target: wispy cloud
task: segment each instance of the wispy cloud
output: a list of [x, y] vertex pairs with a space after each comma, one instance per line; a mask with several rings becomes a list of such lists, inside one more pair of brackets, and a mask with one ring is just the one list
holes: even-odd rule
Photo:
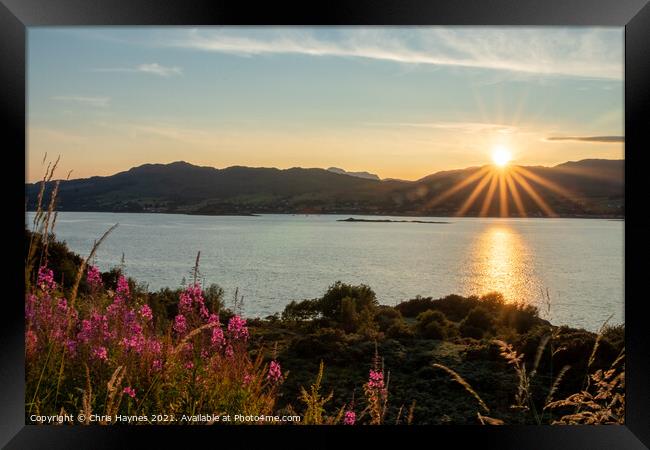
[[50, 98], [56, 101], [69, 102], [76, 103], [88, 106], [97, 107], [103, 108], [109, 106], [110, 101], [110, 97], [98, 97], [76, 96], [54, 96]]
[[134, 73], [142, 73], [155, 75], [163, 77], [177, 76], [182, 74], [182, 68], [175, 66], [164, 66], [157, 63], [147, 63], [145, 64], [141, 64], [134, 67], [103, 68], [91, 69], [95, 72], [111, 72]]
[[549, 137], [545, 139], [548, 141], [581, 141], [586, 142], [609, 143], [615, 143], [624, 142], [624, 136], [567, 136], [562, 137]]
[[[428, 128], [455, 131], [466, 133], [472, 133], [495, 132], [505, 134], [515, 133], [519, 128], [514, 126], [496, 123], [478, 122], [463, 122], [443, 121], [441, 122], [429, 122], [401, 123], [387, 124], [390, 126], [410, 127], [419, 128]], [[374, 124], [377, 125], [387, 125], [385, 124]]]
[[402, 29], [328, 29], [324, 31], [278, 28], [269, 30], [251, 29], [221, 29], [215, 30], [193, 29], [162, 40], [162, 45], [182, 48], [247, 56], [266, 54], [299, 54], [317, 56], [354, 57], [397, 62], [399, 63], [503, 70], [542, 76], [548, 75], [620, 80], [623, 76], [623, 36], [621, 30], [592, 28], [580, 30], [566, 28], [470, 27], [459, 28], [439, 27], [419, 27], [406, 30]]

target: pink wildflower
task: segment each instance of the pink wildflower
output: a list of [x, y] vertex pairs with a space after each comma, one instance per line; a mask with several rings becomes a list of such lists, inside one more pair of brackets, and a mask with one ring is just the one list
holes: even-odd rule
[[116, 300], [123, 300], [128, 298], [130, 294], [130, 290], [129, 285], [127, 280], [124, 276], [120, 275], [117, 282], [116, 296]]
[[152, 362], [152, 368], [157, 371], [161, 370], [162, 368], [162, 362], [158, 359], [157, 359]]
[[212, 329], [211, 344], [216, 347], [221, 347], [225, 344], [225, 340], [223, 330], [218, 326], [216, 326]]
[[160, 354], [162, 350], [162, 344], [158, 341], [152, 338], [149, 342], [149, 348], [152, 353], [156, 354]]
[[26, 335], [26, 350], [28, 354], [31, 354], [35, 352], [37, 347], [38, 339], [36, 334], [31, 330], [27, 330]]
[[187, 325], [185, 317], [181, 314], [180, 314], [175, 317], [175, 318], [173, 326], [174, 331], [175, 331], [179, 334], [183, 334], [185, 333], [187, 329]]
[[107, 360], [107, 350], [104, 346], [99, 346], [93, 350], [93, 356], [100, 360]]
[[136, 394], [136, 390], [129, 386], [128, 386], [123, 389], [123, 393], [126, 394], [132, 398], [135, 398]]
[[384, 379], [382, 371], [380, 371], [370, 370], [369, 378], [368, 387], [372, 389], [383, 389], [384, 385]]
[[87, 272], [87, 277], [86, 279], [88, 284], [92, 287], [97, 287], [102, 286], [102, 279], [101, 274], [98, 268], [93, 265], [89, 265]]
[[270, 364], [269, 371], [266, 378], [272, 381], [275, 382], [279, 381], [282, 377], [281, 369], [280, 365], [277, 361], [273, 360]]
[[186, 369], [190, 370], [194, 368], [194, 365], [192, 361], [190, 361], [186, 363], [185, 366]]
[[243, 378], [243, 385], [246, 386], [252, 381], [252, 376], [250, 374], [246, 374]]
[[149, 305], [145, 304], [140, 308], [139, 312], [141, 317], [147, 321], [150, 321], [153, 317], [152, 309], [151, 309]]
[[66, 313], [68, 308], [67, 301], [65, 298], [60, 298], [57, 303], [57, 307], [61, 312], [65, 314]]
[[54, 279], [53, 271], [45, 266], [40, 266], [38, 274], [38, 279], [37, 283], [40, 288], [44, 291], [48, 291], [52, 290], [56, 288], [56, 283]]
[[249, 338], [249, 332], [246, 326], [246, 320], [236, 315], [229, 320], [228, 327], [228, 331], [234, 340], [241, 339], [245, 341]]
[[69, 353], [73, 356], [77, 355], [76, 354], [77, 346], [77, 342], [72, 339], [68, 339], [66, 342], [66, 346]]
[[232, 357], [233, 357], [234, 353], [233, 347], [229, 344], [228, 344], [225, 350], [225, 356], [229, 358]]
[[344, 425], [354, 425], [356, 420], [356, 416], [355, 412], [350, 410], [351, 411], [346, 411], [343, 422]]
[[208, 318], [209, 312], [205, 306], [202, 291], [199, 283], [187, 287], [180, 295], [179, 302], [179, 312], [188, 316], [193, 310], [196, 303], [200, 315], [204, 320]]

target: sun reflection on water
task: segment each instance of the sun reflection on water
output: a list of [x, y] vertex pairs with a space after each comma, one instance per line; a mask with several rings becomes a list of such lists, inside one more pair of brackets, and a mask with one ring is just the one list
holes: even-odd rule
[[526, 245], [525, 240], [518, 234], [516, 230], [506, 224], [495, 224], [490, 226], [479, 235], [471, 252], [473, 263], [470, 272], [472, 274], [468, 284], [472, 293], [480, 295], [496, 291], [502, 293], [507, 301], [520, 301], [534, 304], [539, 294], [539, 284], [534, 274], [533, 256]]

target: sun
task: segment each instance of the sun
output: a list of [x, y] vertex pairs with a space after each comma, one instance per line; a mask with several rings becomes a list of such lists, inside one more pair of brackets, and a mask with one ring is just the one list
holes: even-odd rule
[[507, 148], [500, 146], [493, 148], [492, 159], [495, 165], [502, 168], [506, 166], [510, 162], [512, 158], [511, 152]]

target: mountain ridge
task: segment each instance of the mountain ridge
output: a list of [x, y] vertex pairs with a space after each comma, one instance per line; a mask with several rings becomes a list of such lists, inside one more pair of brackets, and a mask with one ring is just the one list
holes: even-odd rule
[[[413, 181], [359, 177], [357, 173], [332, 171], [328, 169], [295, 167], [284, 169], [264, 167], [230, 166], [222, 169], [206, 166], [197, 166], [182, 160], [166, 164], [149, 162], [112, 175], [60, 181], [58, 208], [63, 211], [160, 212], [194, 214], [317, 213], [404, 215], [454, 215], [478, 186], [479, 180], [475, 173], [488, 170], [486, 166], [440, 171]], [[624, 212], [623, 176], [624, 160], [587, 159], [579, 161], [570, 161], [554, 166], [517, 166], [532, 176], [528, 183], [548, 202], [550, 208], [562, 216], [622, 216]], [[527, 215], [539, 216], [547, 213], [521, 185], [519, 190], [520, 202], [505, 198], [507, 215], [512, 215], [523, 205]], [[476, 197], [476, 204], [466, 209], [465, 214], [496, 216], [504, 214], [486, 199], [488, 182], [483, 182], [484, 189]], [[26, 183], [27, 207], [33, 211], [40, 183]], [[571, 193], [570, 202], [550, 186], [555, 185]], [[463, 185], [450, 195], [444, 193], [458, 185]], [[54, 181], [46, 185], [46, 191], [51, 191]], [[539, 179], [547, 180], [549, 185], [540, 184]], [[479, 207], [488, 202], [488, 208]], [[475, 182], [463, 181], [476, 178]], [[444, 194], [444, 201], [437, 201]]]

